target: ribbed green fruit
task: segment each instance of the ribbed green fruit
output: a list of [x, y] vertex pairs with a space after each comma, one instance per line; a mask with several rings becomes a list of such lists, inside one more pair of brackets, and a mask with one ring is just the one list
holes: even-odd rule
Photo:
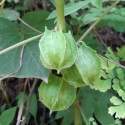
[[51, 31], [46, 28], [45, 27], [45, 32], [43, 36], [40, 40], [39, 43], [40, 53], [40, 57], [41, 61], [46, 68], [51, 69], [56, 69], [59, 73], [60, 71], [61, 70], [65, 68], [71, 67], [74, 63], [76, 58], [77, 52], [77, 48], [76, 43], [71, 34], [71, 32], [65, 33], [64, 34], [60, 28], [60, 30], [55, 32]]
[[83, 45], [79, 48], [77, 56], [74, 64], [70, 68], [64, 69], [60, 72], [62, 73], [65, 80], [71, 85], [75, 87], [79, 87], [87, 85], [93, 85], [95, 82], [99, 77], [101, 69], [101, 63], [99, 58], [94, 50], [93, 50], [84, 43], [81, 44]]

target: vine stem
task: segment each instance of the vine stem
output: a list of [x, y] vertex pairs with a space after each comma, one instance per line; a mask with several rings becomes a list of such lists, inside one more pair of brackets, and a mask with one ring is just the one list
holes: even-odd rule
[[0, 6], [4, 4], [6, 0], [2, 0], [2, 3], [1, 1]]
[[9, 98], [7, 94], [6, 89], [5, 89], [2, 81], [0, 81], [0, 89], [1, 89], [6, 102], [9, 104], [10, 100], [9, 102]]
[[76, 96], [76, 99], [73, 104], [73, 106], [72, 104], [73, 108], [74, 120], [74, 125], [82, 125], [82, 123], [80, 113], [79, 106], [79, 102]]
[[93, 23], [91, 27], [90, 25], [90, 27], [82, 36], [77, 42], [77, 45], [81, 44], [80, 43], [91, 31], [103, 18], [107, 13], [109, 13], [110, 10], [118, 4], [121, 0], [117, 0], [104, 14], [94, 23]]
[[13, 49], [25, 44], [32, 41], [37, 39], [43, 36], [43, 34], [42, 34], [35, 36], [23, 41], [13, 45], [1, 51], [0, 50], [0, 55], [1, 55]]
[[2, 2], [0, 4], [1, 8], [0, 13], [0, 17], [2, 14], [2, 10], [4, 6], [4, 4], [6, 0], [2, 0]]
[[59, 29], [61, 25], [61, 27], [63, 32], [66, 32], [65, 20], [64, 13], [64, 0], [56, 0], [55, 3], [56, 1], [56, 5], [57, 19], [57, 28]]
[[83, 112], [81, 107], [79, 105], [79, 109], [81, 113], [81, 114], [86, 125], [90, 125], [89, 124], [85, 116], [84, 112]]

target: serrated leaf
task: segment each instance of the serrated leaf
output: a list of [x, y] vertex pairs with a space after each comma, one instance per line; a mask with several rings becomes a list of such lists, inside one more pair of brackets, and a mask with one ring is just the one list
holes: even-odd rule
[[44, 105], [50, 109], [50, 112], [56, 111], [63, 110], [67, 109], [73, 102], [75, 100], [76, 94], [76, 89], [69, 85], [64, 80], [63, 82], [63, 78], [59, 77], [56, 76], [51, 73], [49, 77], [48, 85], [44, 82], [43, 81], [39, 88], [39, 94], [40, 100]]
[[119, 83], [114, 83], [112, 86], [115, 91], [119, 91], [120, 90], [120, 86]]
[[[109, 108], [109, 114], [114, 115], [115, 114], [115, 118], [122, 118], [122, 119], [125, 118], [125, 112], [124, 112], [125, 111], [125, 102], [117, 106], [112, 106]], [[115, 114], [116, 113], [116, 114]]]
[[14, 117], [16, 112], [16, 107], [15, 107], [8, 109], [3, 112], [0, 116], [0, 125], [10, 125], [13, 120]]
[[104, 80], [98, 79], [92, 87], [93, 88], [96, 90], [98, 90], [102, 92], [106, 92], [107, 90], [111, 88], [111, 79], [108, 79]]
[[[68, 3], [70, 4], [65, 5], [64, 10], [64, 15], [66, 16], [77, 11], [78, 10], [82, 8], [83, 9], [87, 8], [88, 6], [89, 1], [80, 1], [76, 3], [72, 2]], [[52, 19], [56, 17], [57, 17], [56, 11], [55, 10], [48, 16], [47, 20]]]
[[125, 45], [120, 48], [117, 48], [118, 52], [118, 54], [117, 52], [118, 56], [123, 60], [121, 61], [125, 61], [125, 55], [124, 57], [125, 51]]
[[125, 101], [125, 91], [124, 91], [121, 89], [120, 88], [118, 92], [119, 96], [121, 96], [124, 101]]
[[119, 105], [123, 102], [121, 100], [114, 96], [109, 100], [115, 105]]
[[118, 68], [117, 71], [118, 77], [120, 80], [124, 80], [124, 74], [121, 68]]

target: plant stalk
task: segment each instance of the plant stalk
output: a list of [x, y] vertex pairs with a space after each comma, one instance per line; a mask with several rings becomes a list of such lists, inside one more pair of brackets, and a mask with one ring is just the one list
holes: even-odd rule
[[5, 53], [18, 47], [32, 41], [37, 39], [41, 37], [43, 34], [42, 34], [35, 36], [23, 41], [13, 45], [1, 51], [0, 50], [0, 55], [4, 54]]
[[82, 36], [77, 42], [77, 45], [81, 44], [80, 43], [91, 31], [103, 18], [107, 13], [109, 13], [110, 10], [118, 4], [121, 0], [117, 0], [104, 14], [94, 23], [93, 24]]
[[2, 0], [2, 2], [0, 4], [1, 8], [0, 13], [0, 18], [2, 15], [2, 10], [4, 6], [4, 4], [6, 0]]
[[73, 109], [74, 119], [74, 125], [82, 125], [81, 116], [80, 116], [79, 103], [78, 99], [76, 97], [76, 99], [73, 104], [72, 107], [73, 105]]
[[6, 102], [9, 103], [9, 101], [10, 103], [9, 98], [5, 89], [2, 81], [0, 83], [0, 89], [1, 89]]
[[56, 5], [57, 19], [57, 28], [59, 29], [61, 27], [63, 32], [66, 32], [65, 20], [64, 13], [64, 0], [56, 0], [55, 3], [56, 1]]

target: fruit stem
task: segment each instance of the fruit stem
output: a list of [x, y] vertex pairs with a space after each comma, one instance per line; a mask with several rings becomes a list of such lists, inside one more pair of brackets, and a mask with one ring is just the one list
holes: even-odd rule
[[55, 3], [56, 1], [56, 5], [57, 19], [57, 28], [59, 29], [61, 27], [63, 32], [66, 32], [65, 20], [64, 13], [64, 0], [56, 0]]

